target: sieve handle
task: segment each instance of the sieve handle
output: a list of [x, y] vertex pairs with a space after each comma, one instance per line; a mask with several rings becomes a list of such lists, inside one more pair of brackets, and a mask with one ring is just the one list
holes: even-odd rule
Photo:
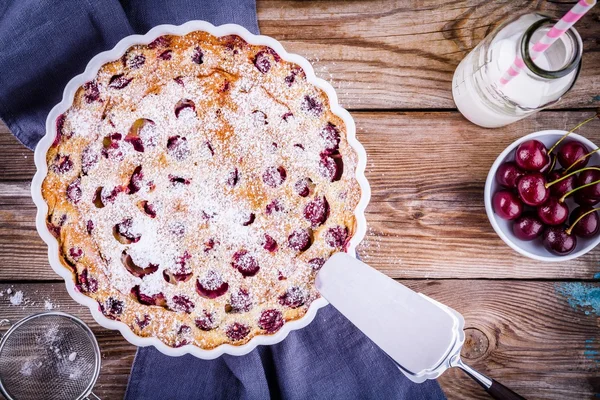
[[86, 396], [85, 400], [102, 400], [99, 397], [92, 392], [91, 392]]

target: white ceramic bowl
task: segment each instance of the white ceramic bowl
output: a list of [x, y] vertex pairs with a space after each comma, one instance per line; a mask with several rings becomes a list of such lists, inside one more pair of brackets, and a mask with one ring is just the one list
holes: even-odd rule
[[33, 200], [37, 207], [36, 226], [41, 237], [48, 246], [49, 262], [54, 271], [64, 279], [68, 293], [77, 302], [88, 307], [94, 319], [102, 326], [108, 329], [117, 330], [131, 343], [137, 346], [153, 346], [163, 353], [170, 356], [180, 356], [188, 353], [203, 359], [213, 359], [223, 354], [242, 355], [249, 353], [258, 345], [270, 345], [280, 342], [292, 331], [305, 327], [313, 320], [318, 309], [328, 304], [324, 298], [320, 298], [313, 302], [304, 316], [297, 320], [286, 323], [276, 334], [256, 336], [244, 345], [236, 346], [225, 344], [211, 350], [207, 350], [191, 345], [174, 348], [168, 346], [156, 338], [136, 336], [125, 323], [108, 319], [100, 312], [98, 304], [95, 300], [77, 291], [70, 271], [59, 262], [57, 241], [46, 228], [47, 205], [41, 195], [41, 185], [47, 173], [46, 154], [56, 135], [55, 119], [71, 106], [76, 90], [86, 82], [92, 80], [102, 65], [120, 58], [129, 47], [138, 44], [148, 44], [161, 35], [184, 35], [193, 31], [205, 31], [215, 36], [238, 35], [252, 45], [265, 45], [274, 49], [282, 59], [298, 64], [304, 71], [308, 82], [321, 89], [328, 95], [331, 111], [345, 122], [348, 141], [358, 155], [356, 178], [362, 191], [361, 199], [355, 210], [357, 225], [356, 231], [349, 244], [348, 253], [355, 255], [356, 246], [362, 241], [366, 232], [366, 223], [364, 212], [370, 198], [370, 188], [364, 174], [366, 163], [366, 152], [356, 137], [355, 123], [349, 113], [338, 104], [337, 96], [332, 86], [324, 80], [317, 78], [311, 65], [304, 57], [286, 52], [280, 43], [274, 39], [266, 36], [254, 35], [241, 26], [233, 24], [227, 24], [216, 27], [204, 21], [191, 21], [179, 26], [169, 25], [158, 25], [144, 35], [131, 35], [121, 40], [113, 49], [99, 54], [92, 58], [83, 73], [71, 79], [64, 89], [62, 101], [51, 110], [46, 120], [46, 133], [36, 147], [34, 157], [37, 170], [31, 186]]
[[[484, 197], [486, 212], [492, 226], [501, 239], [514, 250], [530, 258], [541, 261], [549, 261], [553, 262], [570, 260], [580, 256], [590, 251], [600, 243], [600, 234], [588, 239], [578, 237], [576, 249], [570, 254], [563, 256], [554, 255], [545, 249], [540, 238], [533, 241], [523, 241], [515, 237], [512, 230], [513, 221], [504, 220], [495, 214], [492, 205], [492, 198], [494, 194], [503, 188], [496, 181], [495, 175], [498, 168], [502, 163], [513, 160], [516, 147], [523, 142], [531, 139], [535, 139], [545, 144], [548, 149], [568, 131], [561, 130], [546, 130], [530, 134], [519, 139], [506, 148], [498, 157], [490, 169], [485, 186]], [[595, 144], [581, 135], [571, 133], [564, 142], [575, 140], [582, 142], [590, 151], [597, 148]], [[590, 158], [588, 165], [600, 165], [600, 157], [599, 153], [594, 153]], [[568, 197], [566, 202], [570, 211], [577, 207], [576, 203]]]

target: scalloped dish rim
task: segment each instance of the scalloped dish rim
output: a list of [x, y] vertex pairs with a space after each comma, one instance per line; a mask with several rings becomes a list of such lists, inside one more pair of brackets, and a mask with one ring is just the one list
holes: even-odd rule
[[46, 155], [55, 137], [56, 132], [55, 119], [72, 105], [76, 90], [86, 82], [92, 80], [103, 65], [118, 59], [133, 45], [148, 44], [161, 35], [184, 35], [193, 31], [204, 31], [218, 37], [230, 35], [236, 35], [253, 45], [262, 45], [272, 47], [282, 59], [300, 65], [305, 72], [307, 81], [325, 92], [329, 101], [331, 111], [342, 119], [346, 126], [347, 141], [357, 154], [357, 163], [355, 175], [361, 190], [361, 198], [355, 209], [356, 231], [350, 241], [347, 252], [354, 256], [356, 248], [366, 234], [366, 222], [364, 211], [370, 199], [370, 187], [364, 174], [366, 166], [366, 152], [356, 137], [356, 130], [354, 120], [346, 110], [339, 105], [334, 88], [326, 81], [316, 77], [311, 64], [304, 57], [286, 52], [278, 41], [270, 37], [253, 34], [240, 25], [230, 24], [216, 26], [204, 21], [190, 21], [181, 25], [159, 25], [153, 28], [144, 35], [131, 35], [122, 39], [110, 50], [99, 53], [89, 61], [84, 71], [70, 80], [64, 89], [61, 102], [52, 108], [46, 120], [46, 133], [36, 147], [34, 157], [37, 170], [31, 183], [31, 194], [37, 208], [36, 227], [39, 234], [48, 247], [48, 259], [53, 270], [64, 279], [68, 293], [78, 303], [88, 307], [95, 321], [103, 327], [112, 330], [118, 330], [127, 341], [138, 347], [153, 346], [163, 354], [171, 356], [179, 356], [190, 354], [201, 359], [213, 359], [225, 354], [239, 356], [247, 354], [259, 345], [271, 345], [281, 342], [290, 332], [307, 326], [316, 316], [317, 310], [327, 305], [327, 301], [322, 297], [312, 302], [305, 315], [298, 319], [287, 323], [275, 334], [254, 336], [248, 343], [240, 345], [222, 344], [212, 349], [203, 349], [191, 344], [177, 348], [171, 347], [154, 337], [142, 337], [135, 334], [125, 323], [107, 318], [101, 313], [97, 301], [77, 291], [71, 271], [60, 263], [58, 251], [58, 241], [49, 231], [46, 224], [48, 207], [42, 196], [42, 184], [48, 172]]

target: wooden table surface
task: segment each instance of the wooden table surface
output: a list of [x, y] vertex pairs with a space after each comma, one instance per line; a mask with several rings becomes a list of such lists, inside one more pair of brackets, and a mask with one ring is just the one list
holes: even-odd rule
[[[470, 364], [530, 398], [567, 399], [600, 397], [600, 249], [566, 263], [542, 263], [527, 259], [511, 250], [496, 236], [487, 219], [483, 203], [483, 187], [489, 167], [500, 152], [514, 140], [530, 132], [551, 128], [568, 129], [600, 107], [600, 12], [598, 8], [576, 25], [584, 40], [583, 70], [575, 87], [556, 107], [504, 128], [488, 130], [470, 124], [456, 111], [451, 95], [451, 77], [457, 64], [493, 27], [509, 16], [535, 9], [558, 15], [569, 9], [569, 4], [545, 1], [478, 1], [258, 1], [258, 15], [261, 32], [280, 40], [288, 51], [303, 55], [313, 62], [318, 75], [333, 82], [343, 106], [350, 110], [356, 121], [359, 138], [369, 154], [367, 173], [374, 194], [367, 210], [368, 234], [358, 251], [364, 260], [410, 287], [451, 306], [464, 315], [468, 339], [462, 356]], [[136, 349], [116, 333], [97, 326], [87, 311], [69, 298], [62, 282], [48, 266], [45, 244], [39, 239], [34, 224], [35, 209], [28, 190], [35, 170], [31, 152], [20, 145], [0, 124], [0, 318], [12, 322], [37, 311], [53, 308], [80, 316], [92, 326], [102, 348], [102, 370], [95, 392], [104, 399], [122, 398]], [[487, 398], [486, 394], [460, 371], [449, 370], [439, 380], [449, 399]], [[600, 144], [600, 122], [593, 122], [580, 132]], [[23, 304], [13, 305], [9, 299], [20, 290], [24, 296]]]

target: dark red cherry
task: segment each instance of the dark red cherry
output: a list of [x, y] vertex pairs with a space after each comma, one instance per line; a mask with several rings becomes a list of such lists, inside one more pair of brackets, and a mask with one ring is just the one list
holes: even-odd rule
[[124, 139], [124, 141], [131, 144], [135, 151], [140, 152], [144, 152], [145, 148], [141, 137], [137, 136], [134, 135], [134, 134], [128, 133]]
[[310, 96], [306, 95], [301, 105], [301, 108], [305, 111], [309, 113], [317, 116], [321, 114], [323, 109], [323, 107], [321, 103], [314, 98]]
[[189, 108], [194, 113], [196, 109], [195, 104], [192, 100], [186, 99], [182, 99], [175, 105], [175, 109], [174, 111], [177, 119], [178, 117], [179, 119], [180, 114], [183, 110]]
[[216, 272], [210, 269], [203, 278], [197, 280], [196, 285], [196, 289], [199, 295], [209, 299], [213, 299], [221, 296], [227, 292], [229, 287], [228, 283], [223, 281], [220, 275]]
[[124, 65], [128, 67], [133, 69], [137, 69], [144, 65], [146, 60], [145, 56], [142, 54], [135, 54], [131, 52], [129, 52], [123, 57], [123, 61]]
[[112, 319], [117, 319], [122, 314], [124, 307], [124, 302], [120, 300], [116, 299], [110, 296], [105, 302], [100, 304], [100, 308], [104, 315]]
[[173, 175], [169, 174], [168, 179], [169, 177], [170, 182], [172, 182], [174, 186], [187, 185], [191, 184], [191, 180], [186, 178]]
[[166, 36], [161, 36], [157, 38], [152, 42], [147, 45], [148, 48], [153, 49], [157, 48], [168, 47], [170, 44], [170, 38]]
[[197, 46], [197, 48], [196, 46], [192, 55], [192, 62], [193, 62], [200, 65], [201, 63], [202, 65], [203, 61], [204, 54], [201, 48]]
[[183, 295], [175, 295], [172, 299], [172, 303], [173, 303], [172, 307], [175, 311], [179, 311], [187, 313], [191, 313], [195, 306], [195, 305], [187, 296]]
[[253, 306], [253, 302], [251, 297], [248, 291], [244, 289], [241, 289], [231, 294], [229, 303], [226, 307], [226, 312], [231, 313], [241, 313], [249, 311]]
[[565, 226], [550, 226], [552, 227], [547, 227], [543, 234], [543, 245], [548, 251], [556, 255], [562, 256], [570, 254], [576, 247], [577, 243], [576, 235], [568, 234], [567, 235]]
[[58, 173], [63, 174], [68, 172], [72, 169], [73, 165], [73, 163], [70, 159], [70, 155], [61, 155], [57, 154], [53, 164], [52, 165], [51, 169], [56, 173]]
[[73, 247], [69, 249], [69, 257], [70, 257], [72, 261], [76, 262], [80, 260], [83, 255], [83, 251], [81, 248], [77, 247]]
[[276, 199], [274, 199], [268, 204], [267, 205], [265, 211], [267, 215], [270, 215], [276, 212], [279, 212], [283, 210], [283, 207], [280, 202]]
[[145, 315], [141, 318], [140, 318], [136, 316], [135, 321], [137, 325], [138, 325], [140, 329], [143, 329], [150, 324], [151, 320], [151, 317], [147, 314], [143, 314]]
[[[600, 181], [600, 171], [596, 170], [587, 170], [582, 172], [578, 175], [577, 182], [578, 187], [598, 181]], [[581, 192], [582, 196], [586, 198], [591, 200], [595, 200], [600, 199], [600, 183], [597, 183], [590, 186], [581, 189], [576, 192]]]
[[94, 81], [89, 81], [83, 85], [84, 93], [85, 91], [84, 97], [87, 103], [91, 103], [100, 99], [100, 94], [98, 86], [96, 82]]
[[213, 313], [204, 310], [202, 314], [195, 319], [195, 325], [200, 329], [204, 331], [209, 331], [217, 327], [216, 319]]
[[343, 226], [337, 226], [328, 229], [325, 234], [325, 239], [327, 243], [330, 247], [337, 248], [341, 248], [345, 246], [347, 242], [348, 238], [348, 231], [347, 227]]
[[147, 305], [166, 306], [166, 300], [163, 293], [161, 292], [155, 294], [149, 295], [142, 292], [139, 286], [134, 286], [131, 290], [132, 293], [140, 303]]
[[329, 123], [321, 130], [320, 135], [324, 142], [324, 152], [327, 154], [331, 154], [337, 152], [339, 148], [340, 138], [339, 130], [331, 123]]
[[584, 206], [582, 205], [587, 205], [592, 206], [598, 204], [600, 201], [600, 199], [590, 198], [586, 197], [585, 193], [583, 193], [583, 189], [575, 192], [574, 193], [574, 201], [578, 204]]
[[306, 205], [303, 212], [304, 218], [311, 222], [312, 227], [315, 228], [323, 224], [327, 219], [329, 215], [329, 205], [325, 196], [320, 196], [322, 197], [317, 197]]
[[515, 162], [505, 162], [498, 167], [496, 174], [496, 179], [499, 184], [504, 187], [510, 189], [515, 189], [517, 185], [518, 180], [525, 174], [522, 170], [520, 170]]
[[[587, 238], [592, 237], [596, 235], [600, 229], [600, 222], [598, 212], [594, 211], [589, 213], [573, 226], [572, 233], [580, 237]], [[582, 206], [575, 209], [571, 214], [569, 220], [569, 222], [572, 226], [578, 218], [585, 213], [591, 211], [593, 208], [589, 206]]]
[[98, 154], [94, 149], [90, 147], [86, 147], [82, 152], [81, 166], [83, 175], [87, 175], [96, 165], [99, 159]]
[[310, 260], [309, 259], [308, 264], [312, 267], [313, 271], [317, 271], [321, 269], [325, 262], [326, 261], [322, 258], [314, 258]]
[[277, 310], [273, 309], [269, 309], [262, 312], [258, 322], [259, 327], [264, 330], [268, 333], [273, 333], [279, 330], [283, 326], [284, 322], [281, 312]]
[[121, 257], [121, 261], [127, 271], [134, 276], [141, 278], [146, 275], [154, 273], [158, 270], [158, 265], [154, 264], [149, 264], [145, 267], [141, 267], [135, 264], [135, 263], [125, 249], [122, 253]]
[[114, 160], [122, 160], [124, 156], [119, 143], [122, 139], [122, 134], [115, 132], [103, 138], [103, 144], [102, 155], [106, 158]]
[[144, 176], [142, 170], [142, 166], [137, 166], [134, 170], [130, 178], [130, 179], [129, 183], [127, 187], [128, 191], [129, 194], [133, 194], [138, 192], [141, 189], [142, 185], [142, 181]]
[[166, 50], [164, 51], [158, 55], [158, 57], [159, 59], [167, 61], [171, 59], [172, 57], [172, 50]]
[[340, 180], [343, 172], [343, 163], [341, 157], [332, 157], [321, 153], [321, 159], [319, 163], [319, 171], [320, 175], [332, 182]]
[[245, 250], [241, 250], [236, 252], [233, 256], [232, 262], [232, 266], [238, 270], [244, 277], [248, 277], [256, 275], [260, 268], [258, 263], [255, 258], [251, 255]]
[[294, 231], [289, 235], [288, 239], [288, 243], [289, 247], [297, 251], [301, 252], [306, 250], [310, 247], [312, 239], [311, 238], [311, 231], [304, 229], [299, 229]]
[[534, 240], [541, 235], [545, 227], [539, 218], [533, 213], [525, 213], [515, 220], [513, 226], [513, 232], [516, 237], [521, 240], [528, 241]]
[[93, 199], [94, 204], [99, 208], [102, 208], [107, 205], [114, 203], [118, 194], [123, 192], [127, 189], [122, 186], [115, 186], [112, 190], [106, 187], [100, 187], [96, 189], [95, 195]]
[[94, 224], [92, 220], [88, 220], [86, 224], [86, 228], [87, 232], [90, 236], [94, 229]]
[[260, 72], [264, 74], [268, 72], [271, 68], [271, 64], [268, 56], [266, 51], [259, 51], [256, 55], [253, 62], [256, 67]]
[[262, 177], [263, 181], [266, 185], [270, 187], [275, 188], [281, 185], [285, 180], [287, 175], [285, 169], [281, 166], [276, 167], [272, 166], [266, 169]]
[[247, 336], [250, 332], [250, 328], [240, 323], [236, 322], [226, 328], [226, 336], [233, 341], [237, 341], [241, 340]]
[[248, 226], [252, 224], [255, 220], [255, 216], [256, 217], [254, 213], [247, 212], [243, 212], [240, 217], [240, 221], [243, 226]]
[[122, 89], [129, 85], [129, 83], [134, 79], [132, 78], [128, 78], [123, 75], [125, 74], [119, 74], [112, 76], [110, 80], [109, 81], [108, 87], [115, 89]]
[[549, 166], [550, 162], [550, 158], [544, 144], [537, 140], [529, 140], [520, 144], [517, 148], [515, 154], [515, 161], [518, 167], [526, 171], [538, 172]]
[[76, 287], [83, 293], [95, 293], [98, 288], [98, 284], [97, 280], [90, 276], [87, 269], [83, 269], [80, 273], [77, 273], [76, 277], [77, 283]]
[[314, 184], [310, 178], [305, 178], [298, 180], [294, 185], [294, 190], [299, 196], [303, 197], [307, 197], [310, 193], [313, 188], [314, 188]]
[[77, 178], [77, 179], [70, 183], [67, 188], [66, 191], [68, 200], [75, 204], [76, 204], [81, 200], [82, 196], [82, 190], [80, 186], [80, 178]]
[[148, 201], [145, 200], [141, 202], [141, 206], [144, 212], [151, 218], [155, 218], [156, 216], [156, 212], [153, 205], [148, 202]]
[[167, 152], [174, 158], [179, 161], [185, 160], [190, 153], [190, 151], [187, 138], [177, 135], [168, 138], [167, 145]]
[[274, 252], [278, 250], [278, 245], [274, 238], [266, 234], [264, 235], [263, 248], [266, 250], [270, 252]]
[[537, 207], [537, 214], [540, 219], [544, 224], [549, 225], [560, 225], [564, 223], [567, 219], [569, 214], [569, 210], [567, 205], [558, 201], [558, 198], [552, 196], [543, 204]]
[[575, 170], [586, 166], [588, 162], [588, 157], [578, 162], [579, 159], [587, 154], [590, 151], [580, 142], [576, 141], [572, 141], [563, 145], [558, 152], [557, 157], [558, 161], [563, 168], [570, 168], [572, 164], [577, 164], [570, 169]]
[[[572, 175], [550, 186], [550, 193], [558, 198], [560, 198], [575, 188], [576, 182], [576, 175]], [[548, 178], [547, 177], [548, 182], [552, 182], [562, 177], [564, 173], [564, 169], [558, 169], [560, 170], [555, 170], [549, 173]]]
[[124, 244], [128, 244], [137, 243], [141, 237], [141, 233], [134, 231], [133, 226], [133, 220], [130, 218], [128, 218], [115, 225], [113, 229], [113, 235], [120, 243]]
[[548, 198], [551, 192], [546, 187], [546, 178], [540, 173], [525, 174], [517, 183], [517, 189], [520, 199], [526, 204], [532, 206], [537, 206], [543, 204]]
[[279, 295], [279, 300], [280, 304], [292, 308], [297, 308], [303, 305], [306, 301], [306, 292], [300, 288], [296, 286], [292, 286], [287, 289], [280, 297]]
[[523, 204], [516, 194], [512, 192], [506, 190], [502, 190], [494, 194], [492, 199], [492, 203], [494, 211], [497, 215], [503, 219], [510, 220], [518, 218], [521, 214], [523, 210]]

